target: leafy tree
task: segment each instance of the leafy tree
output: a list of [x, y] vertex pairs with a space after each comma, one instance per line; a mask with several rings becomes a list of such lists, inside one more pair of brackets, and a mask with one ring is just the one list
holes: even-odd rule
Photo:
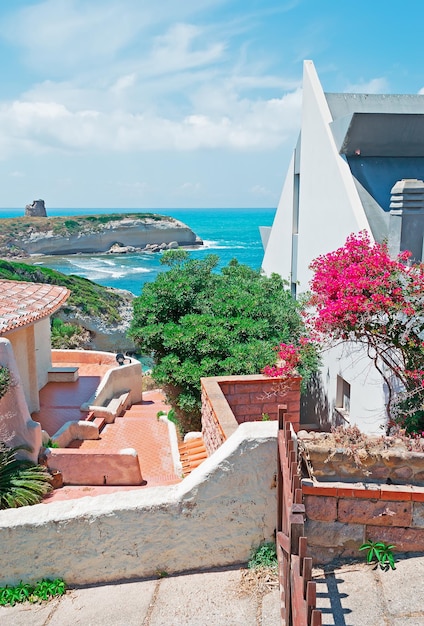
[[296, 302], [292, 299], [283, 280], [277, 274], [267, 278], [259, 272], [233, 260], [219, 272], [215, 271], [219, 257], [210, 254], [203, 260], [190, 259], [171, 250], [163, 259], [171, 268], [159, 275], [155, 282], [145, 285], [142, 295], [134, 301], [134, 315], [130, 334], [143, 352], [152, 354], [155, 362], [153, 377], [162, 385], [185, 430], [200, 428], [200, 377], [209, 376], [259, 373], [273, 358], [275, 346], [279, 340], [297, 340], [303, 333], [303, 325]]

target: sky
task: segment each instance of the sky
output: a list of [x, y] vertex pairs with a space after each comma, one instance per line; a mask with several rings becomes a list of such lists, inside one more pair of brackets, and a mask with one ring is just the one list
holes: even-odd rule
[[148, 208], [276, 207], [300, 125], [303, 60], [313, 60], [325, 92], [424, 93], [423, 40], [424, 1], [414, 0], [404, 3], [370, 0], [167, 0], [15, 0], [0, 3], [0, 208], [24, 207], [34, 199], [43, 198], [47, 208]]

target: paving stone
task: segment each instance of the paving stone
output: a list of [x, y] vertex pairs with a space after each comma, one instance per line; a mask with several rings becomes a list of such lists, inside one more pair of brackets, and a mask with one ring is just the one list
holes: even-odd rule
[[154, 579], [147, 581], [90, 587], [72, 590], [63, 597], [48, 623], [51, 626], [105, 626], [139, 626], [143, 623], [153, 597], [157, 583]]
[[424, 595], [422, 592], [422, 583], [424, 576], [424, 558], [400, 558], [396, 559], [396, 569], [385, 572], [379, 570], [379, 578], [381, 582], [381, 587], [389, 613], [393, 616], [402, 615], [406, 618], [415, 614], [421, 612], [421, 624], [424, 624]]
[[55, 599], [47, 603], [41, 604], [32, 604], [28, 603], [18, 604], [13, 607], [0, 607], [0, 622], [1, 626], [44, 626], [48, 621], [49, 617], [54, 611], [59, 603], [59, 599]]
[[226, 625], [237, 626], [256, 626], [256, 611], [257, 605], [256, 598], [251, 595], [240, 595], [239, 588], [241, 577], [240, 570], [230, 570], [223, 572], [217, 572], [197, 573], [180, 577], [175, 576], [161, 580], [154, 607], [150, 617], [149, 626], [222, 626]]
[[281, 615], [280, 610], [280, 598], [279, 589], [276, 589], [268, 593], [264, 596], [262, 602], [262, 619], [261, 626], [276, 626], [280, 624]]
[[343, 624], [350, 626], [381, 626], [386, 623], [383, 618], [384, 614], [384, 604], [380, 602], [377, 582], [372, 569], [362, 564], [341, 567], [326, 573], [322, 570], [316, 573], [313, 578], [317, 584], [317, 608], [322, 611], [322, 626], [337, 626]]

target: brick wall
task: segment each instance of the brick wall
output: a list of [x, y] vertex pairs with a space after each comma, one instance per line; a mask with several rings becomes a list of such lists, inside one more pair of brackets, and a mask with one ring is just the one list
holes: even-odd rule
[[367, 540], [381, 541], [395, 545], [398, 552], [407, 552], [424, 551], [424, 487], [372, 484], [359, 487], [341, 483], [315, 486], [304, 484], [302, 488], [306, 513], [305, 533], [307, 537], [310, 554], [317, 563], [327, 563], [338, 557], [359, 556], [358, 547]]
[[278, 404], [287, 404], [289, 418], [297, 432], [299, 428], [300, 416], [300, 377], [294, 377], [284, 382], [280, 379], [271, 379], [261, 375], [246, 375], [242, 376], [212, 377], [201, 379], [202, 389], [202, 435], [209, 455], [219, 448], [226, 439], [244, 422], [261, 421], [266, 413], [272, 421], [278, 419]]

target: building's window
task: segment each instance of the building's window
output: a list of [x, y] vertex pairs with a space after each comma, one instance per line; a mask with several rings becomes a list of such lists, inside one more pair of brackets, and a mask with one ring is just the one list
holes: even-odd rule
[[349, 383], [344, 379], [340, 376], [337, 376], [336, 401], [336, 408], [338, 412], [342, 414], [345, 419], [349, 419], [350, 407], [351, 387]]

